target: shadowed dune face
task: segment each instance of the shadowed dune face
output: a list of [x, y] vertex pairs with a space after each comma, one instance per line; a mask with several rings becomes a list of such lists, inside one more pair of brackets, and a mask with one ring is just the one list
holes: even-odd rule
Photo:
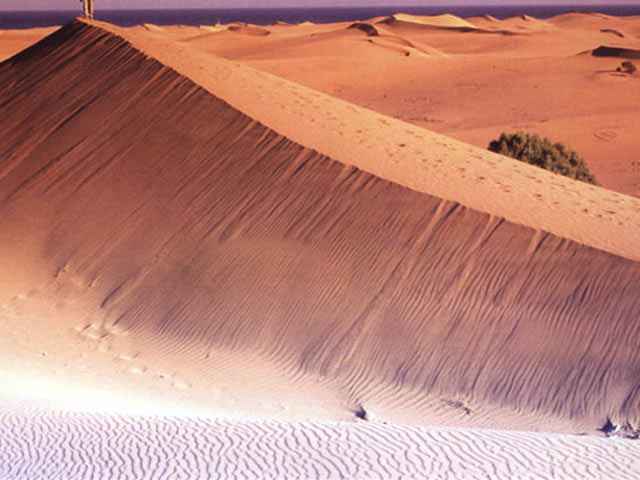
[[356, 29], [360, 30], [364, 32], [369, 36], [377, 36], [379, 35], [377, 29], [373, 26], [367, 23], [357, 22], [352, 24], [347, 28], [350, 29]]
[[417, 192], [332, 160], [292, 142], [241, 113], [167, 67], [135, 50], [120, 37], [77, 21], [0, 66], [0, 159], [0, 218], [2, 282], [24, 283], [33, 272], [52, 301], [60, 294], [55, 275], [63, 269], [88, 290], [73, 299], [95, 312], [93, 320], [125, 330], [143, 348], [163, 337], [179, 343], [184, 350], [196, 345], [255, 352], [301, 373], [332, 378], [348, 400], [404, 411], [419, 422], [428, 397], [465, 398], [472, 404], [540, 413], [600, 425], [607, 414], [636, 425], [640, 418], [640, 326], [640, 264]]
[[604, 46], [600, 46], [592, 51], [592, 55], [598, 57], [613, 57], [635, 59], [640, 59], [640, 49], [633, 49], [616, 47]]

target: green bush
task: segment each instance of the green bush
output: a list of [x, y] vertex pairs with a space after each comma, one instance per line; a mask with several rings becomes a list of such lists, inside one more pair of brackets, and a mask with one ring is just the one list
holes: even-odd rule
[[491, 142], [489, 146], [490, 150], [545, 169], [577, 180], [597, 185], [594, 175], [590, 173], [584, 160], [575, 152], [566, 148], [562, 143], [552, 143], [548, 138], [542, 138], [536, 134], [532, 134], [524, 132], [516, 133], [502, 133], [499, 139]]

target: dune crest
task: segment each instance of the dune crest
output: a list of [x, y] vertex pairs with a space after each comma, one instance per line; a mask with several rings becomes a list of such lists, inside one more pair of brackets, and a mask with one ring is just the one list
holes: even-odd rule
[[[96, 23], [100, 27], [124, 38], [138, 49], [166, 64], [255, 120], [272, 128], [292, 141], [313, 149], [344, 164], [351, 165], [398, 184], [527, 226], [544, 231], [631, 259], [640, 259], [640, 229], [630, 230], [630, 225], [640, 225], [640, 199], [578, 182], [435, 133], [309, 89], [281, 78], [193, 50], [178, 43], [162, 39], [151, 39], [139, 32]], [[536, 209], [523, 207], [533, 199]], [[337, 31], [325, 35], [343, 35], [347, 31]]]

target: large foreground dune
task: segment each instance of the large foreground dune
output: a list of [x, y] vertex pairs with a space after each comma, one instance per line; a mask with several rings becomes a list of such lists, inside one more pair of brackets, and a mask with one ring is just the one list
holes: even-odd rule
[[[0, 374], [0, 394], [6, 399], [43, 403], [58, 408], [200, 416], [368, 421], [594, 433], [610, 418], [632, 436], [640, 426], [640, 199], [560, 177], [207, 52], [159, 28], [122, 29], [97, 22], [75, 21], [0, 65], [0, 362], [11, 367]], [[24, 416], [35, 431], [60, 420]], [[602, 443], [598, 468], [604, 468], [611, 443]], [[71, 430], [89, 420], [62, 419]], [[245, 34], [227, 30], [203, 35]], [[389, 437], [409, 435], [389, 428]], [[575, 439], [575, 452], [587, 446]], [[345, 35], [366, 33], [352, 28]]]

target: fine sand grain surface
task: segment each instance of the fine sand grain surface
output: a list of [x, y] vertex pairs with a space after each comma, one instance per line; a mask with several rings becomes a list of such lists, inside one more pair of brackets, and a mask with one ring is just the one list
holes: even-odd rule
[[0, 478], [94, 479], [98, 478], [147, 479], [280, 479], [284, 478], [315, 479], [467, 479], [582, 479], [635, 480], [640, 467], [637, 446], [627, 441], [572, 436], [469, 429], [308, 422], [302, 423], [274, 421], [221, 421], [191, 418], [117, 416], [23, 411], [0, 412]]
[[[510, 39], [527, 52], [531, 42], [554, 46], [558, 35], [582, 37], [605, 20], [572, 14], [541, 22], [527, 17], [498, 22], [490, 18], [462, 20], [449, 16], [419, 19], [401, 15], [362, 23], [258, 27], [240, 24], [207, 28], [144, 26], [124, 29], [98, 22], [74, 21], [0, 65], [0, 365], [1, 429], [22, 432], [4, 451], [11, 452], [8, 477], [33, 469], [34, 477], [63, 478], [72, 468], [141, 468], [171, 477], [209, 471], [251, 478], [267, 463], [264, 477], [413, 477], [431, 467], [435, 478], [601, 478], [638, 478], [640, 443], [630, 440], [640, 428], [640, 198], [567, 179], [385, 114], [385, 109], [275, 71], [291, 59], [289, 74], [313, 52], [324, 62], [328, 51], [353, 53], [353, 62], [372, 51], [392, 61], [417, 57], [445, 64], [475, 57], [455, 36], [474, 35], [487, 51]], [[587, 114], [595, 126], [607, 114], [637, 122], [631, 114], [637, 77], [623, 76], [629, 87], [624, 112], [617, 87], [612, 110]], [[64, 454], [28, 449], [30, 434], [44, 442], [70, 442]], [[595, 438], [608, 418], [621, 427], [618, 439]], [[635, 36], [633, 22], [606, 19], [616, 31]], [[106, 442], [121, 443], [104, 459], [90, 453]], [[578, 117], [561, 117], [576, 128], [592, 125]], [[220, 449], [218, 465], [205, 455], [209, 446]], [[605, 45], [633, 48], [634, 38]], [[578, 62], [606, 61], [588, 52]], [[367, 90], [371, 76], [360, 75], [361, 93]], [[68, 477], [84, 478], [91, 472], [72, 469]], [[620, 77], [609, 72], [599, 80], [615, 83]], [[409, 38], [409, 31], [443, 38]], [[148, 451], [140, 460], [121, 452]], [[266, 57], [242, 56], [242, 48]], [[336, 72], [346, 76], [338, 54]]]

